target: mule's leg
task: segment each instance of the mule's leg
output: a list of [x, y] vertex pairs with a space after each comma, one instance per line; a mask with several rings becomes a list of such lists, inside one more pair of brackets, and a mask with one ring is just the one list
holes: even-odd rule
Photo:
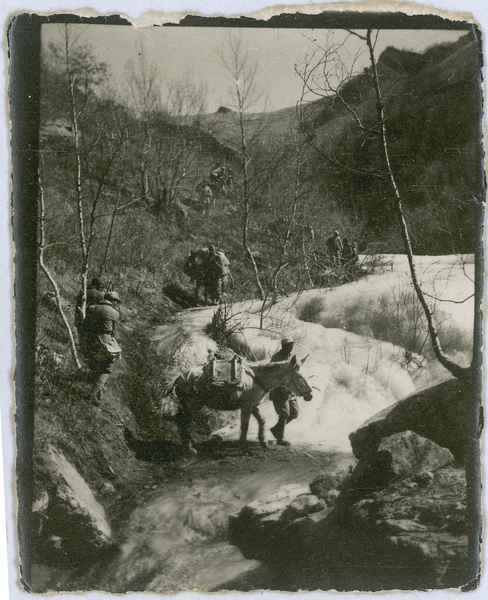
[[240, 444], [245, 447], [247, 446], [247, 436], [250, 418], [252, 410], [251, 407], [243, 406], [241, 409], [241, 413], [240, 415], [241, 421]]
[[259, 406], [255, 405], [252, 409], [252, 414], [256, 419], [258, 423], [258, 439], [261, 446], [267, 448], [267, 445], [265, 437], [265, 421], [259, 410]]

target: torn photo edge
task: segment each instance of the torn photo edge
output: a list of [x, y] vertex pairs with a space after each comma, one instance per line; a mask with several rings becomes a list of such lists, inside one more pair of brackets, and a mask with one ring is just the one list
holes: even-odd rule
[[[23, 584], [28, 589], [30, 577], [32, 522], [32, 464], [34, 384], [37, 251], [37, 220], [32, 208], [37, 196], [37, 175], [39, 123], [40, 30], [43, 23], [77, 23], [133, 26], [126, 18], [116, 15], [87, 17], [74, 14], [18, 14], [11, 22], [8, 33], [10, 59], [9, 70], [9, 94], [11, 129], [13, 238], [15, 246], [15, 310], [16, 348], [15, 401], [17, 503], [17, 522], [19, 553]], [[368, 28], [466, 28], [468, 21], [432, 14], [404, 14], [391, 5], [395, 12], [370, 12], [370, 7], [346, 13], [331, 11], [289, 14], [286, 7], [278, 14], [262, 17], [205, 17], [197, 15], [185, 15], [176, 23], [164, 22], [176, 19], [173, 15], [154, 19], [161, 26], [196, 27], [237, 27]], [[476, 254], [476, 320], [474, 345], [476, 356], [476, 384], [478, 403], [471, 408], [470, 419], [473, 440], [467, 475], [468, 480], [470, 521], [473, 525], [470, 547], [470, 560], [479, 572], [479, 540], [481, 532], [481, 467], [479, 441], [481, 433], [482, 361], [483, 324], [482, 315], [484, 258], [483, 253], [483, 205], [478, 222], [478, 250]], [[481, 33], [475, 23], [468, 23], [479, 40], [481, 58]], [[482, 155], [478, 159], [483, 170]], [[483, 69], [480, 62], [480, 78]]]

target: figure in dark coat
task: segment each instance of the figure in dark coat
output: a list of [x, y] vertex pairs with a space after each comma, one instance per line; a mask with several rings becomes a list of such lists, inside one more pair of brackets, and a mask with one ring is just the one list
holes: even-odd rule
[[337, 265], [339, 265], [342, 257], [343, 251], [343, 245], [338, 231], [335, 231], [333, 235], [327, 239], [326, 243], [327, 253]]
[[100, 400], [103, 392], [104, 386], [113, 368], [113, 363], [120, 354], [120, 348], [114, 336], [117, 324], [120, 318], [120, 314], [117, 307], [120, 303], [120, 298], [117, 292], [107, 292], [100, 303], [88, 307], [84, 323], [85, 345], [87, 359], [92, 374], [93, 386], [91, 393], [92, 400], [96, 402]]
[[[285, 425], [298, 417], [298, 405], [296, 395], [284, 387], [280, 386], [271, 390], [269, 397], [273, 404], [278, 417], [278, 421], [275, 426], [271, 427], [270, 430], [279, 445], [287, 446], [291, 444], [284, 440]], [[290, 360], [291, 358], [294, 345], [294, 341], [290, 338], [284, 338], [281, 342], [281, 349], [272, 356], [271, 362], [280, 362]]]
[[230, 273], [230, 262], [222, 251], [218, 251], [211, 243], [208, 248], [207, 265], [207, 270], [208, 288], [210, 300], [213, 304], [217, 304], [221, 302], [225, 284]]
[[[89, 284], [86, 291], [86, 307], [99, 304], [104, 300], [104, 291], [103, 293], [104, 286], [102, 282], [99, 278], [96, 277], [91, 280], [90, 286]], [[76, 302], [75, 317], [75, 325], [77, 329], [80, 343], [83, 348], [85, 342], [84, 337], [82, 302], [82, 292], [79, 292]]]

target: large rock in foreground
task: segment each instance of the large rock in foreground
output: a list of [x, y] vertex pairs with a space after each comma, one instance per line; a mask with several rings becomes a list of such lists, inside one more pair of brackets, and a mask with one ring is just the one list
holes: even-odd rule
[[62, 453], [50, 445], [43, 458], [42, 472], [47, 486], [37, 494], [32, 511], [36, 516], [43, 547], [38, 549], [41, 559], [58, 561], [68, 555], [71, 562], [84, 562], [97, 560], [101, 553], [112, 546], [112, 531], [103, 507], [97, 500], [93, 492], [74, 466], [68, 461]]
[[430, 440], [422, 437], [411, 431], [405, 431], [391, 436], [382, 441], [376, 451], [366, 459], [359, 462], [344, 488], [359, 491], [366, 492], [385, 487], [393, 481], [398, 481], [406, 477], [426, 472], [432, 472], [453, 462], [454, 458], [451, 452], [447, 449], [439, 446]]
[[465, 456], [469, 432], [469, 425], [467, 417], [467, 411], [470, 404], [473, 400], [473, 392], [468, 385], [456, 379], [452, 379], [413, 395], [376, 414], [358, 429], [349, 436], [354, 455], [359, 459], [365, 459], [376, 450], [383, 439], [397, 433], [408, 430], [431, 440], [440, 446], [449, 449], [457, 461], [462, 462]]
[[325, 501], [308, 492], [306, 486], [292, 486], [283, 486], [268, 496], [243, 507], [239, 513], [229, 517], [228, 535], [230, 543], [238, 546], [246, 558], [250, 558], [272, 562], [277, 557], [288, 551], [289, 546], [304, 540], [316, 527], [319, 522], [327, 515], [329, 511]]
[[450, 451], [410, 431], [388, 436], [368, 458], [359, 462], [353, 472], [346, 478], [325, 473], [310, 484], [311, 493], [301, 493], [295, 497], [283, 489], [271, 496], [246, 506], [229, 520], [229, 542], [238, 546], [246, 557], [261, 560], [271, 564], [283, 590], [338, 590], [342, 591], [415, 590], [461, 587], [476, 577], [476, 566], [468, 562], [468, 524], [466, 518], [466, 485], [464, 469], [453, 467], [454, 458]]

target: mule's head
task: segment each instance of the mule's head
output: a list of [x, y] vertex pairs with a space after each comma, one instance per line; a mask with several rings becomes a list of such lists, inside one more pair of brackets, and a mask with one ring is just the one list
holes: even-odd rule
[[300, 372], [300, 368], [308, 357], [308, 354], [303, 360], [298, 361], [295, 354], [290, 361], [290, 365], [292, 377], [292, 383], [296, 394], [303, 397], [306, 402], [312, 400], [312, 389], [307, 380]]

